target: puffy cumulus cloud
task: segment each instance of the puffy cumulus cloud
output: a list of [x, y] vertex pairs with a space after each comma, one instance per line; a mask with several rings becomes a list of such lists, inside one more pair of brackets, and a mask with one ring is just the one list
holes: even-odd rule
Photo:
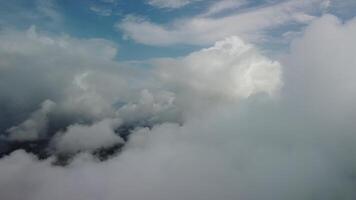
[[63, 133], [59, 133], [54, 140], [56, 151], [60, 153], [74, 153], [82, 151], [93, 151], [101, 148], [113, 146], [113, 145], [123, 143], [123, 140], [114, 132], [114, 128], [119, 125], [120, 122], [114, 120], [106, 119], [95, 123], [91, 125], [80, 125], [78, 124], [70, 125], [67, 130]]
[[[268, 59], [260, 54], [253, 46], [246, 44], [237, 37], [232, 37], [217, 43], [212, 47], [191, 54], [183, 58], [168, 61], [163, 59], [155, 61], [153, 69], [141, 75], [133, 69], [126, 68], [114, 60], [116, 50], [110, 42], [99, 39], [81, 40], [67, 36], [57, 37], [38, 33], [32, 26], [26, 33], [11, 31], [2, 33], [2, 59], [3, 105], [4, 109], [17, 106], [20, 111], [28, 114], [18, 117], [19, 110], [11, 109], [8, 114], [4, 112], [2, 118], [10, 118], [9, 123], [4, 123], [3, 129], [12, 132], [23, 130], [32, 132], [45, 137], [50, 136], [72, 124], [81, 123], [90, 123], [107, 118], [119, 117], [126, 124], [133, 126], [137, 124], [150, 126], [154, 124], [168, 121], [173, 122], [183, 122], [181, 115], [198, 94], [200, 99], [204, 97], [213, 98], [212, 102], [226, 98], [235, 100], [259, 93], [273, 94], [281, 85], [279, 63]], [[56, 104], [53, 109], [44, 112], [39, 106], [45, 99], [50, 99]], [[158, 80], [152, 81], [143, 77], [157, 75]], [[12, 90], [5, 85], [12, 85], [16, 90]]]
[[172, 88], [184, 93], [191, 91], [190, 95], [202, 95], [206, 97], [212, 97], [237, 100], [240, 98], [246, 98], [254, 94], [261, 93], [266, 93], [271, 95], [279, 89], [281, 85], [281, 67], [278, 62], [272, 61], [260, 54], [254, 46], [247, 44], [237, 37], [233, 36], [221, 41], [216, 42], [214, 46], [192, 53], [186, 57], [175, 59], [165, 59], [157, 60], [156, 64], [160, 66], [156, 70], [159, 77], [165, 82], [171, 85]]
[[232, 35], [238, 35], [245, 40], [256, 43], [263, 43], [267, 35], [266, 32], [279, 27], [292, 24], [304, 25], [309, 23], [319, 14], [324, 11], [323, 0], [313, 0], [307, 1], [289, 0], [270, 4], [260, 7], [248, 9], [242, 12], [234, 12], [228, 15], [218, 16], [214, 16], [214, 13], [220, 13], [229, 9], [229, 4], [238, 8], [239, 4], [235, 2], [231, 3], [227, 2], [212, 4], [211, 8], [199, 15], [187, 18], [178, 19], [169, 24], [163, 25], [157, 24], [145, 19], [130, 16], [116, 24], [116, 28], [124, 32], [126, 36], [139, 43], [150, 45], [165, 46], [179, 44], [185, 44], [202, 45], [213, 44], [215, 41], [223, 39]]
[[200, 0], [148, 0], [147, 3], [152, 6], [160, 8], [164, 8], [175, 9], [180, 8], [187, 5], [193, 3], [193, 2], [202, 1]]
[[[0, 115], [1, 122], [1, 131], [16, 125], [29, 118], [29, 121], [24, 122], [24, 127], [35, 126], [32, 117], [30, 113], [38, 109], [39, 105], [48, 98], [56, 104], [53, 112], [57, 114], [56, 117], [64, 116], [64, 118], [82, 118], [86, 121], [112, 115], [112, 105], [120, 95], [124, 96], [125, 90], [128, 89], [126, 80], [124, 76], [128, 78], [132, 70], [126, 69], [122, 69], [114, 59], [116, 53], [116, 49], [112, 43], [106, 40], [98, 39], [81, 40], [67, 36], [49, 36], [45, 34], [39, 34], [34, 27], [32, 27], [25, 32], [17, 31], [2, 31], [0, 35], [0, 68], [1, 110], [3, 110]], [[36, 118], [42, 118], [41, 110], [39, 114], [34, 114]], [[40, 124], [36, 123], [39, 129]]]
[[[60, 36], [39, 33], [34, 26], [24, 32], [15, 30], [5, 30], [0, 33], [0, 78], [0, 86], [1, 92], [0, 97], [0, 118], [2, 122], [0, 126], [1, 135], [8, 135], [7, 140], [26, 141], [40, 139], [48, 140], [58, 132], [65, 132], [70, 125], [79, 126], [74, 133], [62, 135], [66, 138], [85, 137], [84, 131], [77, 131], [78, 129], [85, 130], [86, 126], [95, 123], [94, 127], [90, 126], [89, 130], [104, 126], [103, 124], [96, 125], [96, 122], [112, 118], [119, 118], [123, 121], [121, 131], [125, 132], [137, 126], [147, 126], [166, 121], [176, 121], [180, 118], [174, 104], [175, 97], [174, 93], [167, 91], [158, 84], [149, 80], [150, 71], [140, 72], [136, 69], [117, 62], [115, 58], [117, 49], [111, 42], [101, 39], [91, 39], [83, 40], [64, 35]], [[94, 134], [87, 133], [89, 138]]]

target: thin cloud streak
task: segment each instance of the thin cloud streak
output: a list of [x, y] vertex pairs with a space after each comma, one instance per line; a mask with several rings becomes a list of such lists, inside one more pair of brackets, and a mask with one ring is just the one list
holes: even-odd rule
[[[287, 1], [267, 6], [249, 10], [245, 12], [240, 12], [226, 16], [220, 17], [213, 17], [197, 16], [192, 18], [180, 19], [166, 25], [160, 25], [138, 17], [128, 17], [115, 25], [117, 29], [124, 32], [126, 36], [139, 43], [156, 46], [166, 46], [179, 44], [207, 45], [212, 44], [216, 41], [232, 35], [237, 35], [248, 41], [256, 43], [261, 42], [264, 37], [265, 31], [285, 25], [294, 23], [303, 25], [309, 23], [315, 18], [314, 13], [320, 13], [323, 8], [322, 4], [324, 0], [301, 1], [295, 0]], [[213, 4], [210, 10], [218, 9], [220, 4]]]

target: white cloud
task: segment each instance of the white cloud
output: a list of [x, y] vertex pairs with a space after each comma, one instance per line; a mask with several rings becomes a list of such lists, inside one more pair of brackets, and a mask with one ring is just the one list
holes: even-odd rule
[[243, 6], [249, 3], [248, 2], [247, 0], [220, 0], [211, 5], [206, 12], [201, 15], [204, 16], [210, 16], [223, 13], [225, 11], [230, 10], [234, 10]]
[[180, 88], [182, 92], [192, 91], [192, 94], [214, 97], [225, 99], [234, 99], [245, 98], [258, 93], [266, 93], [271, 95], [279, 89], [281, 85], [281, 67], [279, 63], [271, 60], [261, 55], [255, 47], [249, 44], [244, 43], [241, 39], [235, 36], [216, 42], [214, 46], [192, 53], [186, 57], [175, 59], [165, 59], [157, 60], [157, 65], [160, 66], [157, 70], [158, 76], [165, 82], [172, 85], [171, 88]]
[[[217, 17], [213, 17], [197, 15], [196, 17], [178, 19], [167, 25], [161, 25], [136, 17], [129, 17], [115, 25], [119, 30], [124, 32], [128, 37], [139, 43], [150, 45], [164, 46], [178, 44], [196, 44], [201, 45], [212, 44], [216, 41], [233, 35], [237, 35], [248, 41], [256, 43], [261, 42], [264, 36], [264, 31], [284, 25], [293, 23], [302, 24], [307, 24], [314, 18], [313, 13], [317, 13], [321, 9], [320, 4], [325, 0], [298, 1], [300, 0], [290, 0], [262, 7], [252, 9], [242, 12], [233, 13], [227, 16]], [[216, 12], [227, 7], [224, 4], [214, 8], [218, 10], [214, 10], [213, 6], [207, 12]], [[220, 4], [212, 4], [216, 6]]]
[[[36, 65], [44, 56], [49, 64], [63, 67], [68, 63], [73, 68], [83, 62], [90, 65], [99, 64], [101, 71], [94, 67], [76, 73], [65, 80], [70, 84], [72, 90], [99, 94], [110, 103], [113, 97], [122, 95], [131, 100], [129, 104], [125, 104], [129, 115], [144, 112], [159, 113], [172, 103], [177, 103], [178, 110], [182, 104], [198, 105], [213, 99], [214, 103], [199, 109], [182, 123], [161, 123], [149, 128], [136, 128], [119, 156], [100, 163], [86, 154], [81, 154], [67, 167], [50, 166], [51, 159], [41, 161], [22, 151], [18, 151], [0, 160], [0, 193], [2, 199], [11, 200], [23, 199], [34, 200], [63, 199], [104, 199], [147, 200], [168, 199], [172, 200], [191, 199], [197, 200], [222, 199], [230, 200], [241, 199], [291, 200], [310, 199], [355, 199], [356, 148], [354, 92], [356, 87], [354, 76], [356, 19], [344, 23], [332, 16], [325, 16], [312, 22], [299, 39], [294, 41], [289, 53], [282, 59], [285, 72], [281, 76], [280, 65], [263, 56], [252, 46], [234, 37], [218, 42], [212, 47], [200, 50], [182, 58], [156, 60], [157, 67], [152, 70], [162, 78], [153, 82], [140, 76], [135, 79], [144, 82], [128, 95], [122, 92], [116, 93], [116, 88], [107, 77], [117, 76], [111, 54], [102, 53], [102, 59], [96, 58], [96, 51], [88, 49], [104, 43], [89, 40], [79, 41], [72, 38], [66, 41], [70, 47], [75, 44], [69, 55], [61, 51], [58, 40], [42, 39], [46, 45], [27, 38], [22, 40], [13, 34], [0, 37], [1, 72], [9, 73], [10, 68], [20, 69], [17, 61], [26, 58], [26, 67], [46, 69], [43, 65]], [[89, 126], [73, 125], [64, 136], [89, 139], [79, 141], [79, 146], [91, 149], [98, 144], [112, 142], [112, 129], [107, 116]], [[281, 92], [281, 99], [273, 99], [251, 94], [272, 92], [279, 88], [282, 77], [285, 88]], [[20, 42], [18, 48], [11, 46], [14, 38]], [[50, 44], [55, 46], [56, 54], [50, 53]], [[229, 97], [235, 99], [245, 99], [241, 101], [226, 102]], [[106, 133], [102, 140], [94, 132]], [[18, 74], [10, 77], [19, 81]], [[219, 101], [210, 96], [221, 97]], [[72, 142], [69, 147], [77, 148]], [[71, 57], [74, 52], [77, 57]]]
[[131, 124], [140, 123], [145, 123], [148, 125], [152, 125], [160, 122], [167, 121], [176, 122], [180, 121], [179, 111], [175, 104], [175, 93], [167, 91], [161, 91], [154, 93], [146, 89], [141, 91], [137, 101], [133, 101], [119, 108], [117, 111], [118, 116], [122, 119], [127, 123]]
[[58, 133], [54, 140], [56, 151], [62, 153], [74, 153], [82, 151], [93, 151], [100, 148], [109, 147], [118, 144], [123, 143], [123, 140], [114, 132], [114, 128], [119, 125], [119, 121], [112, 119], [106, 119], [99, 122], [95, 123], [91, 125], [81, 125], [77, 124], [69, 126], [66, 132], [62, 133]]
[[[1, 96], [0, 100], [2, 109], [13, 108], [7, 112], [0, 113], [1, 125], [2, 130], [15, 126], [28, 119], [26, 127], [31, 126], [35, 129], [41, 129], [45, 127], [44, 122], [35, 123], [30, 113], [35, 112], [43, 101], [49, 99], [55, 103], [54, 114], [57, 118], [65, 117], [64, 121], [79, 121], [83, 123], [99, 119], [105, 116], [113, 116], [115, 112], [112, 107], [119, 97], [124, 101], [128, 90], [126, 78], [130, 78], [129, 73], [135, 73], [132, 69], [121, 67], [114, 59], [116, 52], [115, 46], [109, 41], [98, 39], [81, 40], [67, 36], [51, 36], [39, 33], [32, 26], [27, 32], [14, 31], [3, 31], [0, 35], [0, 65], [1, 77], [0, 84]], [[45, 118], [46, 113], [42, 113], [40, 119]], [[57, 123], [56, 127], [65, 122]]]
[[[132, 125], [152, 125], [165, 122], [185, 122], [181, 115], [187, 116], [186, 112], [190, 112], [192, 106], [203, 107], [223, 101], [234, 101], [261, 93], [272, 94], [277, 91], [281, 85], [281, 73], [280, 64], [261, 55], [252, 45], [246, 44], [237, 37], [232, 37], [216, 43], [213, 47], [201, 50], [182, 58], [168, 60], [160, 59], [150, 64], [156, 65], [151, 69], [140, 75], [130, 69], [126, 69], [114, 60], [116, 49], [110, 42], [98, 39], [80, 40], [66, 36], [58, 37], [51, 37], [37, 32], [34, 26], [25, 33], [17, 32], [4, 32], [0, 37], [1, 43], [0, 52], [3, 57], [1, 71], [9, 78], [1, 79], [5, 84], [18, 88], [15, 92], [6, 86], [2, 90], [3, 99], [13, 99], [3, 103], [3, 107], [10, 107], [14, 104], [19, 105], [19, 101], [24, 100], [22, 107], [33, 112], [38, 109], [39, 104], [50, 98], [56, 105], [51, 112], [50, 119], [42, 117], [35, 127], [32, 122], [34, 117], [28, 113], [17, 122], [11, 121], [4, 130], [22, 123], [31, 125], [34, 133], [41, 132], [48, 126], [58, 128], [48, 131], [52, 134], [74, 123], [87, 124], [107, 118], [119, 117], [123, 122]], [[17, 112], [13, 110], [9, 117], [17, 118]], [[31, 69], [31, 76], [26, 75], [27, 69]], [[153, 81], [144, 77], [153, 77], [158, 79]], [[42, 91], [38, 95], [33, 91]], [[57, 125], [55, 120], [62, 121]], [[39, 116], [47, 116], [46, 112]], [[9, 118], [5, 114], [2, 118]], [[34, 135], [29, 133], [27, 137]]]
[[[301, 98], [307, 100], [307, 104], [302, 107], [325, 116], [333, 112], [332, 116], [345, 117], [344, 122], [354, 119], [356, 108], [353, 102], [356, 100], [355, 87], [356, 89], [356, 82], [352, 75], [356, 73], [355, 67], [356, 59], [353, 54], [356, 50], [355, 44], [356, 26], [356, 20], [354, 19], [344, 23], [334, 16], [330, 15], [326, 15], [311, 24], [305, 31], [303, 36], [299, 39], [293, 42], [291, 48], [291, 53], [285, 60], [287, 78], [290, 82], [285, 89], [288, 94], [288, 97], [297, 99]], [[299, 101], [293, 101], [295, 105], [299, 105]], [[332, 117], [328, 115], [326, 118]]]
[[[155, 88], [162, 86], [148, 79], [152, 75], [150, 71], [138, 72], [133, 66], [127, 67], [115, 61], [116, 49], [111, 42], [101, 39], [91, 39], [83, 40], [64, 35], [56, 36], [39, 33], [34, 26], [24, 32], [12, 30], [0, 32], [0, 91], [0, 109], [7, 112], [0, 112], [0, 128], [4, 133], [7, 129], [10, 134], [10, 139], [24, 140], [50, 137], [58, 131], [62, 131], [71, 124], [87, 125], [108, 118], [121, 117], [124, 123], [132, 123], [131, 126], [146, 125], [167, 121], [174, 121], [178, 120], [174, 104], [174, 94], [163, 89], [159, 91]], [[47, 103], [40, 105], [48, 99], [56, 105], [47, 109]]]
[[355, 165], [353, 158], [355, 150], [354, 140], [356, 136], [337, 132], [325, 134], [325, 130], [330, 131], [329, 127], [317, 127], [306, 124], [301, 126], [293, 121], [283, 124], [288, 116], [278, 114], [278, 109], [269, 109], [260, 105], [259, 108], [249, 108], [244, 111], [228, 106], [219, 111], [213, 110], [187, 122], [182, 126], [175, 124], [165, 124], [157, 126], [150, 130], [148, 128], [136, 130], [120, 155], [104, 163], [98, 163], [85, 156], [79, 156], [70, 166], [63, 168], [50, 166], [50, 160], [39, 162], [23, 152], [19, 151], [0, 161], [0, 190], [2, 197], [11, 200], [25, 197], [30, 200], [61, 199], [115, 199], [120, 198], [130, 200], [143, 199], [226, 199], [230, 200], [238, 198], [283, 200], [287, 198], [293, 200], [307, 199], [311, 197], [319, 199], [326, 197], [347, 198], [351, 199], [355, 196], [353, 174]]
[[147, 3], [152, 6], [160, 8], [164, 8], [175, 9], [180, 8], [187, 5], [193, 3], [193, 2], [202, 1], [200, 0], [147, 0]]
[[9, 134], [8, 138], [11, 140], [35, 140], [39, 139], [44, 136], [45, 136], [47, 130], [48, 116], [48, 115], [53, 109], [56, 104], [49, 100], [45, 100], [41, 105], [40, 109], [37, 110], [33, 113], [32, 113], [30, 117], [20, 124], [16, 126], [14, 126], [6, 130]]
[[112, 13], [112, 9], [108, 8], [105, 8], [94, 5], [91, 5], [89, 9], [98, 15], [105, 16], [110, 16]]

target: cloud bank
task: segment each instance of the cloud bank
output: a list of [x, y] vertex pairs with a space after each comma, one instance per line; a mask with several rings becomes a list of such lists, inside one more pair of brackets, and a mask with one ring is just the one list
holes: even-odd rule
[[[81, 40], [67, 36], [55, 37], [40, 34], [33, 28], [26, 32], [0, 32], [1, 73], [2, 109], [11, 114], [1, 117], [13, 117], [2, 130], [43, 130], [40, 121], [47, 123], [47, 135], [55, 135], [57, 148], [80, 152], [67, 167], [52, 166], [53, 157], [40, 161], [35, 157], [21, 150], [16, 151], [0, 160], [0, 193], [2, 198], [10, 200], [21, 199], [150, 199], [296, 199], [355, 199], [356, 172], [354, 120], [356, 115], [354, 101], [355, 82], [352, 75], [356, 61], [353, 55], [356, 28], [355, 19], [342, 23], [336, 17], [328, 15], [313, 21], [299, 39], [294, 40], [289, 52], [278, 61], [266, 57], [256, 48], [237, 37], [229, 37], [208, 48], [202, 49], [180, 58], [154, 60], [148, 69], [138, 71], [114, 60], [116, 49], [110, 42], [102, 40]], [[124, 144], [120, 154], [102, 163], [90, 154], [90, 150], [116, 141]], [[126, 141], [120, 137], [120, 127], [130, 127], [130, 133]], [[26, 111], [24, 116], [18, 116], [17, 106]], [[53, 122], [60, 123], [61, 127], [54, 127]], [[23, 74], [35, 76], [30, 78]], [[39, 95], [33, 91], [41, 91]]]

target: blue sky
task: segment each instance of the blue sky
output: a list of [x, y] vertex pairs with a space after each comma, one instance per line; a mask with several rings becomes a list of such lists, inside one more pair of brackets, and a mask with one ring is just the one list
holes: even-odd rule
[[314, 19], [324, 14], [333, 14], [344, 20], [352, 18], [356, 10], [356, 1], [350, 0], [337, 1], [333, 0], [313, 0], [309, 1], [289, 0], [222, 0], [218, 1], [210, 0], [137, 0], [133, 1], [117, 0], [83, 0], [79, 1], [65, 0], [15, 0], [13, 1], [1, 1], [0, 12], [1, 17], [0, 24], [1, 29], [11, 28], [27, 29], [32, 25], [36, 26], [38, 31], [49, 32], [56, 34], [66, 34], [79, 38], [103, 38], [116, 43], [119, 51], [117, 58], [122, 61], [131, 60], [144, 60], [159, 57], [175, 57], [185, 55], [193, 51], [212, 44], [216, 41], [232, 35], [236, 35], [257, 45], [265, 51], [275, 53], [288, 47], [289, 41]]

